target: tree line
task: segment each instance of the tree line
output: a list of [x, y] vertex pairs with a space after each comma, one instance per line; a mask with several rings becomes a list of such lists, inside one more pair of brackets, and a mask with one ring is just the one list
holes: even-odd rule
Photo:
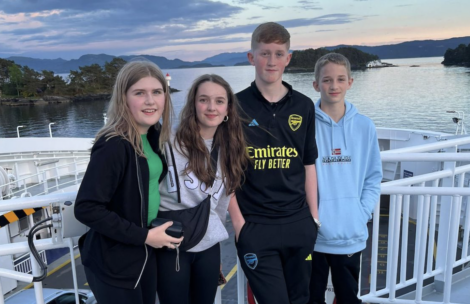
[[[116, 77], [120, 69], [126, 62], [123, 58], [115, 57], [110, 62], [106, 62], [102, 68], [99, 64], [92, 64], [88, 66], [79, 67], [78, 71], [70, 71], [68, 82], [51, 71], [44, 70], [41, 72], [36, 71], [26, 66], [21, 66], [12, 61], [0, 58], [0, 96], [34, 97], [51, 96], [75, 96], [95, 94], [106, 94], [111, 92]], [[294, 51], [292, 57], [289, 67], [294, 68], [309, 69], [313, 69], [316, 62], [320, 57], [333, 51], [323, 48], [317, 49], [310, 49], [299, 51]], [[352, 47], [342, 47], [334, 50], [334, 52], [340, 53], [347, 57], [351, 63], [351, 68], [356, 69], [365, 68], [368, 62], [378, 60], [378, 56], [369, 54]]]
[[463, 65], [470, 66], [470, 44], [466, 47], [465, 44], [460, 44], [457, 48], [453, 49], [447, 49], [444, 56], [444, 60], [441, 64], [448, 65]]
[[339, 53], [345, 56], [350, 62], [352, 69], [362, 69], [367, 67], [367, 63], [372, 61], [379, 60], [378, 56], [363, 52], [353, 47], [342, 47], [333, 50], [329, 50], [325, 48], [311, 49], [302, 50], [298, 51], [293, 51], [292, 58], [290, 62], [289, 67], [293, 68], [297, 68], [314, 69], [315, 64], [320, 57], [328, 53], [334, 52]]
[[110, 62], [106, 62], [103, 67], [97, 64], [93, 64], [88, 66], [80, 67], [78, 71], [70, 71], [68, 82], [51, 71], [44, 70], [41, 72], [36, 71], [26, 66], [22, 66], [18, 65], [12, 61], [0, 58], [0, 96], [35, 97], [41, 97], [45, 95], [52, 96], [71, 96], [107, 93], [111, 92], [116, 77], [119, 71], [126, 61], [121, 58], [116, 57]]

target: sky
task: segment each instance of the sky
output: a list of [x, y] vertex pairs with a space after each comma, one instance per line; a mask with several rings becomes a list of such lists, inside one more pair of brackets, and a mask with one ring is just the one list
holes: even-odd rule
[[397, 43], [414, 40], [441, 39], [470, 36], [470, 0], [283, 0], [98, 0], [0, 0], [0, 57], [21, 56], [48, 59], [75, 59], [85, 54], [136, 55], [145, 54], [189, 61], [201, 60], [223, 52], [243, 52], [250, 48], [251, 32], [261, 23], [271, 21], [278, 22], [287, 28], [291, 35], [291, 49], [297, 50], [344, 44], [366, 45], [371, 46]]

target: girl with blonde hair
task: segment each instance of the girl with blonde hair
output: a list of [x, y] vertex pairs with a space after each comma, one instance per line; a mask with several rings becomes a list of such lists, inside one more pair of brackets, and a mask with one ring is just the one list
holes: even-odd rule
[[154, 304], [156, 297], [156, 258], [154, 249], [165, 246], [172, 248], [183, 240], [168, 236], [164, 231], [173, 223], [169, 222], [157, 228], [149, 229], [150, 223], [157, 215], [160, 202], [159, 185], [167, 173], [167, 166], [160, 149], [168, 139], [171, 126], [170, 118], [172, 111], [169, 88], [160, 69], [150, 61], [131, 61], [122, 68], [116, 78], [108, 111], [106, 124], [98, 133], [91, 151], [91, 158], [76, 199], [75, 217], [91, 229], [80, 238], [79, 245], [81, 256], [89, 286], [100, 304], [113, 303]]

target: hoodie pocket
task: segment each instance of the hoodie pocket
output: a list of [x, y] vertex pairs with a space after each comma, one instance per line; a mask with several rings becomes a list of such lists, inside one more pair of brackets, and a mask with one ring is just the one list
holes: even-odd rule
[[368, 216], [362, 206], [358, 197], [347, 197], [345, 198], [339, 198], [328, 200], [321, 200], [319, 207], [319, 215], [322, 225], [319, 231], [317, 243], [321, 243], [335, 245], [350, 245], [360, 241], [366, 240], [368, 236], [367, 226]]

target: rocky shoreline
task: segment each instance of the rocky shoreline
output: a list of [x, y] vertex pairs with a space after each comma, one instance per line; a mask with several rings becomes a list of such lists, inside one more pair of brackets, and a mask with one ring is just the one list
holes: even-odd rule
[[[75, 102], [91, 102], [101, 100], [108, 100], [111, 98], [111, 94], [107, 93], [101, 94], [93, 94], [73, 96], [46, 96], [35, 98], [22, 98], [18, 97], [4, 98], [0, 98], [0, 105], [11, 106], [27, 106], [38, 105], [57, 104]], [[170, 88], [170, 93], [178, 92], [181, 90]]]

